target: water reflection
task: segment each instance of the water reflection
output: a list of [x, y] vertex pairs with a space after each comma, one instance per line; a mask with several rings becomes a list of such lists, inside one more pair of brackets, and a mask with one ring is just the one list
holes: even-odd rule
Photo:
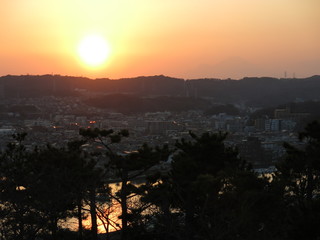
[[[113, 198], [106, 195], [102, 196], [98, 197], [98, 200], [96, 204], [97, 218], [98, 229], [98, 233], [105, 233], [110, 232], [117, 231], [121, 229], [121, 219], [118, 217], [121, 216], [121, 205], [118, 201]], [[83, 228], [88, 230], [91, 229], [91, 225], [90, 208], [88, 203], [81, 209], [85, 217], [82, 222]], [[60, 224], [62, 227], [67, 228], [73, 231], [78, 231], [78, 219], [74, 217], [69, 219], [65, 222]], [[115, 196], [116, 192], [120, 190], [121, 184], [117, 183], [109, 184], [111, 191], [111, 196]], [[131, 198], [127, 203], [129, 208], [134, 206], [138, 200], [137, 198]], [[134, 185], [140, 185], [139, 183]]]
[[[117, 201], [113, 200], [108, 204], [97, 204], [97, 215], [98, 233], [104, 233], [116, 231], [121, 229], [121, 219], [118, 218], [121, 214], [121, 207], [120, 205]], [[91, 219], [89, 214], [83, 221], [82, 223], [84, 228], [87, 229], [91, 229]], [[89, 211], [89, 207], [88, 210], [86, 207], [86, 211]]]

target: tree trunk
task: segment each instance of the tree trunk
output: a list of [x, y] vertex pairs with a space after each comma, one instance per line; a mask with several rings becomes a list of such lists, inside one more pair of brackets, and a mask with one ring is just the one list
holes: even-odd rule
[[164, 216], [164, 224], [166, 229], [165, 230], [164, 235], [164, 239], [170, 239], [170, 234], [172, 234], [172, 222], [171, 218], [170, 205], [169, 200], [166, 196], [162, 205], [162, 209]]
[[186, 211], [185, 224], [187, 236], [187, 239], [192, 240], [194, 239], [194, 215], [195, 211], [194, 206], [192, 199], [192, 195], [191, 197], [189, 192], [189, 195], [186, 201]]
[[314, 184], [313, 177], [313, 173], [310, 166], [308, 166], [307, 173], [307, 180], [306, 193], [307, 197], [306, 195], [308, 201], [312, 200], [313, 194]]
[[128, 172], [125, 170], [123, 170], [122, 177], [122, 181], [120, 198], [121, 200], [121, 207], [122, 215], [121, 213], [122, 221], [122, 227], [121, 236], [121, 240], [127, 240], [127, 233], [128, 221], [127, 196], [127, 188], [128, 176]]
[[92, 240], [97, 240], [98, 235], [97, 234], [97, 222], [96, 205], [96, 194], [94, 186], [90, 191], [89, 193], [90, 203], [90, 207], [91, 225], [91, 230]]
[[54, 217], [52, 219], [52, 224], [51, 222], [52, 226], [52, 240], [57, 240], [57, 236], [58, 224], [58, 219]]
[[78, 204], [77, 209], [78, 225], [78, 239], [81, 240], [83, 239], [83, 232], [82, 217], [82, 210], [81, 212], [82, 206], [82, 201], [80, 196], [79, 195], [77, 206]]

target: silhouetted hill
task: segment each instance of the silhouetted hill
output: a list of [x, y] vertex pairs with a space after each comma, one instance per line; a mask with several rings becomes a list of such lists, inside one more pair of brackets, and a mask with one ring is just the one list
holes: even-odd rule
[[265, 77], [259, 78], [245, 78], [241, 80], [197, 79], [187, 80], [168, 77], [162, 75], [158, 76], [127, 78], [116, 80], [104, 78], [92, 80], [88, 78], [67, 76], [53, 75], [31, 76], [32, 75], [20, 76], [13, 76], [9, 75], [0, 77], [0, 97], [29, 97], [51, 95], [72, 95], [79, 94], [79, 90], [113, 94], [117, 93], [136, 94], [147, 97], [164, 96], [205, 98], [209, 99], [213, 102], [225, 104], [232, 103], [245, 103], [251, 106], [273, 106], [297, 100], [320, 100], [320, 76], [314, 76], [302, 79], [281, 79]]

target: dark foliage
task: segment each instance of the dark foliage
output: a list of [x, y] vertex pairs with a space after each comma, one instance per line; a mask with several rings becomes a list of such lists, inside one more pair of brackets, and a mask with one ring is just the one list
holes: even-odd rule
[[[304, 145], [300, 148], [285, 143], [287, 154], [272, 175], [257, 175], [248, 163], [239, 157], [237, 150], [224, 144], [226, 133], [205, 133], [200, 136], [190, 133], [190, 140], [181, 139], [173, 146], [151, 147], [146, 144], [136, 151], [124, 154], [114, 151], [113, 146], [121, 144], [122, 138], [130, 136], [127, 130], [118, 131], [95, 129], [83, 129], [79, 131], [84, 140], [71, 142], [64, 148], [55, 148], [51, 146], [27, 151], [22, 143], [27, 134], [15, 134], [12, 143], [8, 144], [7, 150], [0, 155], [0, 238], [8, 240], [67, 239], [97, 240], [100, 236], [106, 239], [153, 239], [157, 240], [202, 239], [223, 240], [236, 239], [247, 240], [260, 239], [264, 240], [275, 239], [283, 240], [296, 239], [319, 240], [320, 208], [320, 124], [316, 121], [309, 124], [299, 136]], [[102, 205], [111, 207], [116, 203], [120, 204], [121, 212], [117, 215], [121, 221], [119, 233], [99, 235], [97, 231], [97, 215], [111, 221], [108, 214], [99, 212]], [[63, 227], [60, 222], [71, 216], [78, 218], [79, 226], [77, 231], [71, 231]], [[83, 206], [89, 209], [87, 213], [91, 216], [91, 230], [82, 229]], [[119, 183], [118, 189], [110, 191], [110, 183], [115, 181]], [[104, 165], [98, 164], [100, 158], [106, 160]], [[94, 148], [98, 144], [104, 148]], [[138, 185], [135, 181], [142, 180]]]

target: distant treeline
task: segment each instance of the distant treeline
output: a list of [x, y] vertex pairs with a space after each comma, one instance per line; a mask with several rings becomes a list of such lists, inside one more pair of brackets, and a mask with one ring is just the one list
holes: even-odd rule
[[0, 78], [0, 97], [32, 97], [50, 95], [69, 95], [80, 94], [81, 91], [89, 91], [105, 93], [123, 93], [138, 94], [144, 96], [169, 96], [182, 97], [209, 98], [212, 102], [227, 103], [244, 103], [251, 106], [271, 106], [299, 100], [320, 100], [320, 76], [314, 76], [309, 78], [293, 79], [279, 79], [266, 77], [258, 78], [244, 78], [240, 80], [199, 79], [186, 80], [168, 77], [162, 75], [156, 76], [140, 77], [112, 80], [105, 78], [92, 80], [88, 78], [56, 75], [47, 75], [35, 76], [31, 75], [17, 76], [8, 75]]

